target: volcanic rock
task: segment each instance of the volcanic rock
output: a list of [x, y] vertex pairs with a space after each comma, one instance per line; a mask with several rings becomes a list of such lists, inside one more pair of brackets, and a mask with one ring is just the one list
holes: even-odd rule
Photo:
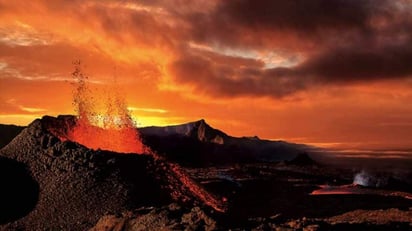
[[207, 142], [219, 144], [223, 144], [228, 135], [221, 131], [217, 129], [212, 128], [203, 118], [201, 120], [180, 125], [169, 126], [163, 127], [157, 127], [153, 126], [138, 129], [145, 135], [150, 136], [166, 137], [167, 136], [178, 135], [192, 138], [202, 142]]
[[[12, 200], [19, 200], [26, 205], [19, 205], [32, 211], [20, 211], [23, 218], [15, 217], [8, 217], [0, 219], [5, 224], [0, 225], [0, 229], [11, 230], [84, 230], [91, 227], [105, 214], [110, 213], [114, 214], [143, 206], [158, 206], [169, 203], [175, 200], [196, 205], [202, 204], [182, 182], [177, 176], [171, 173], [171, 166], [160, 159], [156, 159], [151, 155], [123, 154], [99, 150], [95, 151], [70, 141], [61, 141], [58, 137], [59, 133], [64, 133], [76, 121], [73, 116], [46, 117], [33, 122], [25, 129], [11, 142], [0, 151], [1, 156], [18, 163], [16, 168], [10, 171], [2, 170], [2, 177], [16, 177], [17, 168], [25, 169], [29, 178], [35, 182], [32, 187], [34, 191], [38, 184], [38, 198], [28, 201], [24, 198], [24, 193], [14, 194]], [[3, 193], [11, 194], [15, 188], [2, 188]], [[1, 207], [2, 211], [0, 214], [6, 214], [5, 207]]]
[[393, 222], [403, 222], [412, 224], [412, 207], [410, 210], [404, 211], [394, 208], [384, 210], [357, 210], [349, 212], [336, 216], [326, 219], [329, 223], [334, 224], [340, 224], [344, 223], [359, 224], [365, 223], [381, 225], [386, 224]]
[[171, 204], [168, 206], [164, 206], [160, 208], [153, 208], [149, 209], [141, 208], [134, 211], [129, 211], [125, 212], [120, 215], [104, 215], [90, 231], [103, 231], [114, 230], [133, 231], [156, 230], [217, 230], [216, 221], [210, 217], [199, 207], [193, 207], [192, 209], [186, 208], [176, 207], [176, 204]]
[[291, 160], [299, 154], [311, 148], [305, 145], [289, 143], [282, 141], [273, 141], [260, 139], [257, 137], [232, 137], [221, 131], [210, 126], [204, 119], [186, 124], [163, 127], [153, 127], [138, 128], [141, 134], [145, 143], [162, 156], [186, 166], [196, 166], [223, 165], [238, 163], [249, 163], [267, 161], [269, 162]]

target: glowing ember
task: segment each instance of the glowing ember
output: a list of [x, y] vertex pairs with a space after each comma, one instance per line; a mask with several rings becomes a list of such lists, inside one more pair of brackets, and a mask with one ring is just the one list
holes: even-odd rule
[[319, 189], [317, 189], [310, 193], [310, 195], [336, 195], [345, 194], [370, 195], [393, 196], [402, 197], [406, 199], [412, 200], [412, 194], [407, 192], [388, 190], [386, 189], [368, 188], [354, 184], [349, 184], [347, 185], [334, 186], [328, 185], [319, 185]]
[[213, 208], [217, 211], [221, 212], [225, 212], [227, 209], [226, 203], [228, 199], [224, 198], [220, 200], [213, 195], [209, 193], [203, 188], [201, 187], [196, 183], [176, 164], [169, 164], [169, 167], [171, 170], [183, 184], [184, 185], [195, 195], [202, 201], [207, 205]]
[[79, 120], [74, 128], [67, 134], [67, 138], [73, 141], [77, 142], [86, 146], [92, 149], [98, 149], [107, 150], [125, 153], [144, 153], [144, 148], [141, 142], [137, 139], [138, 135], [135, 128], [128, 128], [116, 129], [112, 128], [108, 129], [104, 129], [96, 126], [92, 126], [89, 124], [81, 120]]
[[87, 84], [87, 76], [84, 75], [81, 70], [80, 62], [75, 62], [75, 70], [72, 74], [76, 81], [76, 89], [74, 93], [74, 99], [73, 103], [78, 114], [76, 125], [68, 131], [66, 138], [84, 145], [92, 149], [100, 149], [126, 153], [142, 153], [147, 149], [141, 141], [140, 137], [123, 99], [114, 90], [114, 97], [100, 97], [98, 100], [103, 101], [104, 105], [104, 110], [96, 111], [96, 105], [100, 105], [96, 97], [94, 97]]
[[350, 185], [333, 186], [329, 185], [319, 185], [320, 189], [315, 190], [309, 195], [330, 195], [349, 194], [362, 194], [362, 192], [360, 188], [355, 185], [350, 184]]
[[[81, 72], [80, 61], [75, 64], [75, 70], [72, 74], [76, 81], [76, 88], [74, 94], [74, 105], [78, 114], [77, 118], [74, 125], [69, 125], [67, 131], [61, 131], [53, 127], [49, 128], [50, 131], [62, 140], [70, 140], [82, 144], [89, 148], [106, 150], [125, 153], [144, 153], [149, 154], [155, 159], [163, 163], [165, 170], [171, 173], [170, 176], [179, 181], [183, 186], [204, 203], [209, 206], [220, 212], [226, 211], [227, 207], [227, 198], [220, 199], [209, 193], [189, 177], [185, 171], [177, 164], [169, 163], [142, 143], [138, 132], [133, 121], [130, 116], [126, 105], [120, 96], [116, 93], [113, 97], [99, 98], [104, 100], [104, 110], [95, 110], [98, 103], [87, 85], [87, 77]], [[178, 199], [180, 194], [176, 191], [171, 193], [173, 198]]]

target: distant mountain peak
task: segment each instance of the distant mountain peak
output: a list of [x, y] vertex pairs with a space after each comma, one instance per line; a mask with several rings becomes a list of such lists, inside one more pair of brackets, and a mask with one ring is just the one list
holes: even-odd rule
[[176, 125], [179, 126], [186, 126], [191, 129], [195, 129], [201, 127], [206, 127], [213, 128], [204, 120], [206, 119], [202, 119], [195, 121], [186, 123], [181, 125]]
[[244, 136], [246, 137], [243, 137], [251, 140], [256, 140], [257, 141], [262, 140], [256, 135], [254, 136]]
[[208, 124], [206, 122], [204, 119], [202, 119], [196, 122], [197, 126], [193, 127], [193, 128], [190, 135], [193, 137], [195, 137], [199, 140], [203, 142], [210, 142], [219, 144], [223, 144], [224, 142], [224, 138], [228, 136], [227, 135], [221, 131], [213, 128]]
[[225, 139], [228, 135], [221, 131], [212, 127], [207, 123], [205, 119], [201, 119], [199, 120], [179, 125], [175, 125], [163, 127], [154, 127], [156, 126], [142, 128], [138, 129], [145, 135], [156, 135], [160, 136], [181, 135], [197, 139], [202, 142], [210, 142], [220, 144], [224, 143]]
[[201, 119], [195, 122], [201, 123], [203, 123], [207, 124], [205, 120], [206, 119], [201, 118], [203, 119]]

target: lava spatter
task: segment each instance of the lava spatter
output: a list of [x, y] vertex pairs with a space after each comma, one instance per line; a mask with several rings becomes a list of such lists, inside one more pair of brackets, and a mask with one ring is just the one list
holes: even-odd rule
[[[168, 172], [169, 181], [174, 182], [175, 186], [188, 192], [200, 201], [205, 204], [222, 213], [227, 210], [226, 201], [208, 192], [200, 185], [191, 179], [183, 169], [177, 164], [171, 163], [153, 151], [142, 142], [140, 135], [130, 115], [124, 100], [115, 90], [112, 95], [97, 98], [90, 89], [88, 83], [88, 77], [82, 72], [80, 63], [78, 61], [75, 65], [75, 71], [71, 74], [76, 81], [73, 102], [77, 115], [74, 121], [66, 121], [64, 126], [59, 127], [58, 125], [48, 126], [48, 130], [58, 137], [62, 140], [69, 140], [83, 145], [91, 149], [98, 150], [98, 149], [122, 153], [147, 154], [153, 157], [157, 163], [161, 163], [163, 170]], [[184, 195], [177, 189], [175, 193], [171, 187], [171, 194], [172, 198], [185, 202]], [[97, 110], [95, 105], [104, 105], [104, 110]], [[99, 100], [104, 102], [97, 102]]]
[[[80, 62], [75, 62], [75, 70], [72, 75], [76, 82], [73, 100], [73, 104], [78, 115], [75, 125], [66, 133], [66, 138], [84, 145], [89, 148], [106, 150], [125, 153], [143, 153], [146, 149], [145, 145], [141, 142], [140, 136], [130, 115], [124, 100], [115, 89], [111, 94], [114, 95], [104, 95], [99, 97], [92, 92], [88, 85], [88, 77], [82, 71]], [[103, 109], [97, 110], [95, 105], [104, 105]]]

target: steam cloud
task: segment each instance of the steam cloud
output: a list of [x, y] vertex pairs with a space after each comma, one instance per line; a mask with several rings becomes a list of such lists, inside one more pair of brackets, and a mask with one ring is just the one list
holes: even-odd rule
[[388, 183], [388, 177], [382, 176], [373, 175], [363, 170], [355, 175], [354, 179], [353, 184], [368, 187], [375, 187], [377, 188], [386, 186]]

